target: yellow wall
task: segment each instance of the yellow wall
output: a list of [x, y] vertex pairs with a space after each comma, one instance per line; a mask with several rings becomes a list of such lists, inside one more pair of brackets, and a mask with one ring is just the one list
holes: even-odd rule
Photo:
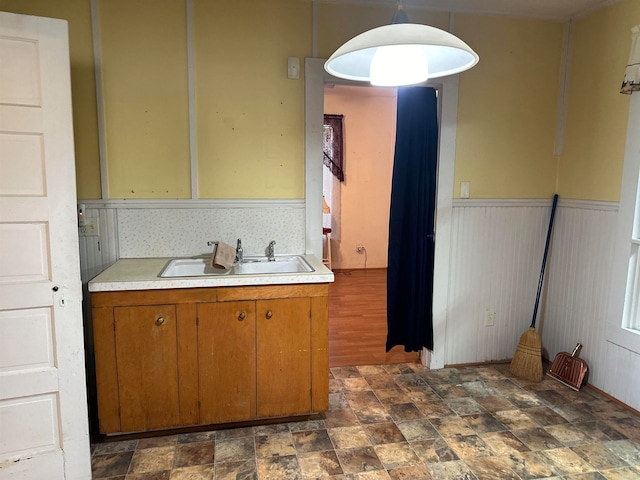
[[[455, 196], [459, 196], [459, 182], [470, 181], [472, 198], [549, 198], [558, 186], [561, 197], [603, 200], [618, 200], [628, 99], [617, 92], [629, 50], [631, 24], [640, 23], [639, 0], [622, 0], [574, 23], [565, 148], [562, 157], [554, 158], [561, 56], [564, 24], [553, 21], [432, 12], [407, 8], [410, 19], [446, 29], [453, 18], [456, 33], [480, 54], [480, 64], [460, 76], [455, 175]], [[235, 0], [193, 0], [199, 198], [304, 198], [304, 57], [312, 55], [312, 4], [310, 0]], [[101, 50], [105, 100], [107, 160], [110, 195], [115, 198], [189, 198], [191, 193], [188, 134], [187, 66], [185, 0], [99, 0]], [[69, 19], [77, 170], [79, 199], [101, 197], [91, 27], [90, 0], [0, 0], [1, 10]], [[318, 56], [327, 57], [345, 40], [369, 28], [389, 23], [394, 7], [359, 3], [352, 5], [319, 2], [318, 7]], [[286, 60], [290, 55], [301, 58], [301, 79], [286, 79]]]
[[572, 38], [567, 120], [564, 151], [561, 157], [558, 179], [560, 196], [570, 198], [615, 201], [619, 201], [627, 125], [629, 96], [619, 93], [630, 49], [632, 25], [640, 24], [640, 0], [624, 0], [574, 22]]
[[[197, 119], [198, 189], [200, 198], [304, 198], [305, 173], [304, 164], [304, 57], [310, 55], [311, 47], [311, 4], [297, 0], [280, 0], [275, 10], [272, 2], [249, 0], [227, 2], [195, 1], [194, 13], [195, 79]], [[301, 73], [299, 79], [288, 79], [287, 74], [287, 57], [299, 57]]]
[[332, 89], [325, 89], [325, 113], [344, 114], [345, 156], [345, 180], [340, 187], [340, 238], [332, 237], [332, 268], [364, 268], [365, 256], [356, 252], [356, 244], [362, 243], [367, 251], [367, 268], [387, 268], [388, 231], [392, 173], [395, 141], [396, 115], [396, 89], [336, 86]]
[[[304, 58], [311, 55], [311, 2], [306, 0], [237, 0], [230, 2], [219, 0], [193, 0], [199, 198], [303, 198], [305, 181], [304, 154]], [[109, 198], [191, 198], [188, 109], [186, 0], [98, 0], [106, 135]], [[0, 10], [69, 19], [79, 198], [88, 199], [101, 197], [95, 84], [91, 24], [90, 0], [0, 0]], [[287, 58], [291, 56], [300, 58], [300, 79], [287, 79]]]
[[68, 21], [69, 31], [74, 133], [77, 186], [77, 197], [85, 199], [97, 199], [101, 197], [96, 95], [95, 77], [94, 70], [90, 4], [88, 0], [0, 0], [0, 11], [64, 19]]
[[556, 167], [554, 151], [563, 33], [563, 24], [555, 22], [527, 19], [470, 15], [455, 15], [455, 32], [479, 54], [480, 62], [474, 68], [460, 74], [454, 189], [454, 196], [459, 198], [461, 181], [469, 181], [471, 198], [543, 198], [552, 196], [555, 190]]
[[191, 198], [189, 146], [186, 15], [184, 0], [100, 0], [99, 5], [100, 31], [104, 96], [109, 187], [109, 198]]

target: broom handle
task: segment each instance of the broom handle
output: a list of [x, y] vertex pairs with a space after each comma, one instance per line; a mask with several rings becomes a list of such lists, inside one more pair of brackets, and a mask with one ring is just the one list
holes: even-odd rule
[[558, 200], [558, 196], [559, 195], [555, 194], [553, 200], [552, 208], [544, 253], [538, 286], [532, 321], [530, 327], [530, 328], [534, 328], [535, 326], [540, 297], [542, 288], [545, 269], [547, 256], [552, 230], [556, 208]]

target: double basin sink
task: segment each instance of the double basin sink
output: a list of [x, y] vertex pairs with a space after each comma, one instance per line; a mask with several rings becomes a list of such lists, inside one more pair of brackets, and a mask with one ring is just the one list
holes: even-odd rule
[[188, 277], [230, 275], [288, 274], [295, 273], [306, 273], [313, 272], [314, 268], [301, 256], [297, 255], [289, 256], [277, 256], [274, 261], [269, 261], [267, 257], [245, 257], [241, 262], [237, 262], [229, 269], [225, 269], [215, 268], [211, 266], [211, 257], [177, 258], [169, 261], [160, 273], [159, 277]]

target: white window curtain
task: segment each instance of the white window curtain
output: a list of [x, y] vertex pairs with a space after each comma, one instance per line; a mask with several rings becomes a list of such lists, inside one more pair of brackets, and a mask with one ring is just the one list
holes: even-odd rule
[[625, 70], [625, 73], [620, 92], [624, 94], [630, 94], [636, 91], [640, 91], [640, 25], [637, 25], [632, 28], [632, 39], [629, 60]]

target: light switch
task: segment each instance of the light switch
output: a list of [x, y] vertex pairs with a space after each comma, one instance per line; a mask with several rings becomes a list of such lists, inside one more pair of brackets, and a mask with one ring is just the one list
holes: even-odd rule
[[460, 183], [460, 198], [469, 198], [470, 194], [470, 182], [466, 181], [464, 181]]
[[298, 57], [288, 57], [288, 78], [291, 79], [299, 79], [300, 71], [300, 61]]

